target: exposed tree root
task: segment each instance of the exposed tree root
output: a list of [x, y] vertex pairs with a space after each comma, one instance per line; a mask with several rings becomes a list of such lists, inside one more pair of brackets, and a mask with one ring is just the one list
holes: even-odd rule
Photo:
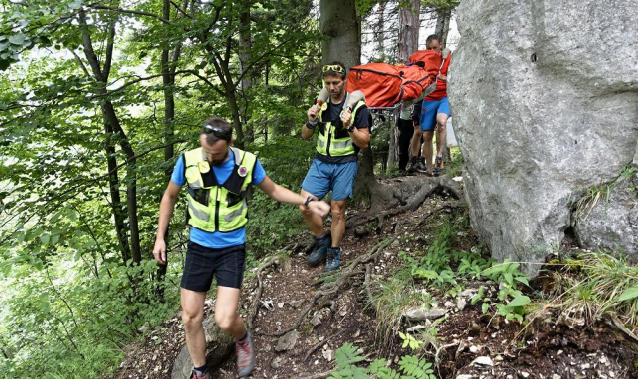
[[275, 255], [267, 258], [265, 262], [257, 269], [256, 275], [258, 283], [258, 287], [251, 309], [252, 310], [248, 318], [248, 323], [249, 329], [252, 329], [253, 324], [258, 312], [261, 305], [260, 301], [263, 291], [264, 286], [263, 285], [262, 275], [265, 270], [270, 267], [276, 265], [280, 264], [280, 257]]
[[383, 210], [373, 206], [368, 212], [354, 216], [346, 221], [346, 227], [351, 228], [365, 224], [377, 218], [380, 225], [385, 218], [393, 216], [402, 213], [415, 210], [421, 206], [425, 199], [436, 193], [445, 191], [457, 199], [462, 199], [462, 191], [459, 184], [446, 177], [437, 177], [433, 178], [421, 177], [414, 177], [415, 179], [402, 181], [401, 184], [393, 186], [384, 186], [378, 185], [381, 189], [376, 190], [387, 192], [384, 197], [391, 197], [395, 201], [387, 201]]
[[454, 201], [448, 202], [443, 203], [431, 211], [423, 215], [420, 220], [417, 226], [420, 226], [424, 224], [427, 219], [436, 214], [444, 210], [450, 210], [459, 208], [463, 203], [462, 202], [457, 200], [458, 201]]
[[339, 335], [345, 331], [347, 329], [342, 329], [330, 336], [319, 342], [309, 349], [305, 356], [304, 357], [303, 361], [306, 361], [316, 350], [320, 348], [331, 339]]
[[303, 322], [305, 318], [316, 304], [321, 301], [323, 303], [327, 302], [332, 295], [337, 293], [347, 282], [349, 278], [364, 273], [364, 271], [356, 270], [360, 264], [368, 263], [376, 259], [395, 238], [392, 238], [372, 248], [368, 254], [359, 257], [342, 271], [336, 281], [324, 284], [320, 287], [315, 295], [301, 313], [296, 322], [290, 327], [282, 331], [271, 333], [259, 333], [264, 335], [278, 337], [298, 328]]
[[327, 371], [323, 372], [314, 374], [306, 375], [299, 376], [293, 379], [322, 379], [326, 378], [330, 375], [331, 371]]

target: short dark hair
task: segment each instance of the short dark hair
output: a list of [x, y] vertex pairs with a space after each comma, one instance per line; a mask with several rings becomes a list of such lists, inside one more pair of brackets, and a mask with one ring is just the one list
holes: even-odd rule
[[212, 116], [205, 121], [200, 133], [206, 135], [206, 142], [210, 145], [214, 144], [219, 140], [224, 140], [228, 142], [232, 140], [232, 125], [220, 117]]
[[[322, 77], [329, 76], [341, 76], [341, 80], [345, 80], [346, 76], [346, 70], [345, 66], [342, 62], [338, 61], [334, 61], [327, 64], [322, 67]], [[343, 72], [339, 72], [334, 70], [325, 70], [323, 69], [328, 66], [339, 66], [342, 68]]]
[[429, 35], [426, 40], [426, 49], [429, 49], [429, 44], [433, 41], [435, 40], [439, 42], [440, 44], [441, 40], [440, 37], [436, 34], [431, 34], [433, 35]]

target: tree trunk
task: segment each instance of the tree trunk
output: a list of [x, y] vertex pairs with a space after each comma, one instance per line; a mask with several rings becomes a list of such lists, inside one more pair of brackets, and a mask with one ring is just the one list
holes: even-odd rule
[[130, 258], [130, 248], [128, 242], [128, 238], [125, 226], [125, 217], [119, 190], [119, 181], [117, 169], [116, 153], [111, 141], [110, 138], [112, 131], [111, 127], [105, 123], [104, 130], [107, 137], [105, 143], [105, 149], [107, 161], [107, 168], [109, 173], [110, 173], [108, 177], [111, 207], [117, 236], [120, 247], [122, 259], [123, 262], [127, 262]]
[[241, 70], [243, 77], [241, 81], [241, 89], [245, 103], [244, 124], [246, 127], [244, 138], [245, 144], [248, 145], [254, 141], [254, 131], [249, 121], [251, 117], [249, 109], [248, 98], [247, 94], [250, 90], [252, 86], [252, 78], [251, 74], [247, 73], [247, 67], [252, 57], [251, 51], [252, 47], [251, 28], [251, 13], [250, 15], [251, 4], [251, 0], [245, 0], [242, 5], [244, 7], [240, 15], [239, 44], [240, 44], [239, 55]]
[[[420, 24], [419, 20], [420, 0], [410, 0], [407, 5], [399, 9], [399, 25], [398, 48], [398, 62], [403, 63], [407, 63], [410, 55], [418, 49], [418, 41]], [[390, 126], [390, 137], [388, 153], [387, 170], [388, 175], [398, 164], [398, 155], [399, 157], [398, 147], [399, 131], [396, 122], [392, 122]]]
[[323, 36], [329, 39], [322, 41], [322, 63], [325, 64], [334, 61], [340, 61], [347, 67], [351, 67], [360, 64], [361, 43], [360, 42], [360, 28], [361, 22], [360, 17], [356, 15], [355, 0], [338, 1], [334, 0], [320, 0], [320, 31]]
[[435, 32], [440, 38], [442, 48], [445, 48], [450, 25], [451, 14], [452, 10], [450, 9], [437, 9], [437, 23], [435, 28]]
[[418, 50], [418, 43], [420, 22], [419, 18], [420, 0], [410, 0], [408, 5], [399, 9], [399, 26], [398, 49], [398, 62], [403, 63], [407, 63], [410, 55], [415, 51]]
[[[137, 214], [136, 181], [136, 174], [135, 167], [136, 161], [135, 154], [120, 124], [112, 103], [108, 100], [104, 100], [101, 106], [106, 131], [112, 133], [108, 137], [110, 144], [112, 139], [117, 142], [127, 158], [127, 206], [131, 257], [134, 263], [141, 263], [141, 252], [139, 240], [139, 232]], [[102, 95], [108, 95], [107, 86], [113, 53], [113, 48], [115, 33], [115, 23], [110, 25], [103, 68], [102, 68], [93, 48], [91, 37], [86, 21], [86, 13], [81, 10], [78, 14], [78, 18], [82, 31], [83, 50], [96, 82], [96, 91]]]
[[384, 34], [386, 3], [384, 2], [378, 2], [378, 18], [374, 28], [375, 30], [374, 41], [375, 39], [375, 57], [380, 60], [385, 61], [385, 55], [384, 42], [385, 38]]

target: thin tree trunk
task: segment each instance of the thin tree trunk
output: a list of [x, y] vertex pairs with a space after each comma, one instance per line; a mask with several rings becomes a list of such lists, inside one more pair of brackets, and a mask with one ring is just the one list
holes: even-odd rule
[[410, 0], [408, 5], [399, 10], [399, 26], [398, 49], [398, 62], [403, 63], [407, 63], [410, 55], [418, 49], [418, 43], [420, 22], [419, 18], [420, 0]]
[[[399, 9], [399, 25], [398, 48], [398, 62], [407, 63], [410, 55], [418, 49], [418, 41], [420, 24], [419, 20], [420, 0], [410, 0], [407, 5]], [[396, 121], [389, 126], [391, 131], [389, 144], [387, 166], [387, 172], [390, 173], [398, 164], [398, 159], [399, 155], [398, 148], [399, 132]]]
[[252, 57], [251, 51], [252, 47], [251, 28], [251, 16], [250, 12], [252, 3], [250, 0], [245, 0], [243, 3], [243, 9], [240, 15], [239, 44], [240, 43], [239, 58], [243, 77], [241, 81], [241, 89], [245, 103], [244, 125], [246, 125], [245, 136], [245, 144], [248, 145], [254, 141], [254, 131], [249, 121], [251, 117], [247, 94], [250, 90], [252, 86], [252, 75], [246, 72], [247, 71], [247, 67]]
[[385, 20], [386, 2], [378, 2], [378, 18], [374, 28], [376, 32], [375, 33], [375, 58], [385, 60], [385, 52], [384, 45], [385, 35], [384, 30], [385, 24]]
[[451, 13], [452, 9], [437, 9], [437, 23], [435, 28], [435, 32], [441, 39], [442, 48], [445, 48], [450, 25]]
[[[137, 215], [136, 182], [136, 176], [135, 167], [136, 161], [135, 154], [120, 124], [112, 104], [109, 100], [105, 100], [101, 106], [104, 122], [106, 126], [105, 131], [112, 133], [106, 137], [113, 138], [117, 142], [127, 158], [127, 208], [130, 239], [130, 247], [131, 257], [134, 263], [141, 263], [141, 252], [139, 240], [139, 231]], [[93, 75], [96, 80], [97, 90], [101, 95], [107, 95], [108, 93], [106, 86], [110, 72], [113, 49], [115, 30], [115, 22], [110, 27], [103, 68], [100, 67], [100, 63], [94, 51], [89, 30], [86, 21], [86, 15], [84, 11], [80, 11], [78, 17], [82, 30], [83, 50], [86, 58], [90, 65]]]

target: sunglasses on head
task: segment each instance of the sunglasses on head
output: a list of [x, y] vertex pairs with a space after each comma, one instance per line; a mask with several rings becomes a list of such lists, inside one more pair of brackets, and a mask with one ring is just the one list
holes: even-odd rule
[[324, 65], [322, 69], [322, 72], [327, 72], [331, 71], [343, 74], [345, 74], [345, 71], [343, 67], [339, 65]]
[[204, 133], [207, 134], [212, 134], [216, 137], [223, 140], [227, 141], [231, 141], [230, 140], [232, 136], [231, 133], [219, 127], [206, 124], [205, 126], [204, 124]]

